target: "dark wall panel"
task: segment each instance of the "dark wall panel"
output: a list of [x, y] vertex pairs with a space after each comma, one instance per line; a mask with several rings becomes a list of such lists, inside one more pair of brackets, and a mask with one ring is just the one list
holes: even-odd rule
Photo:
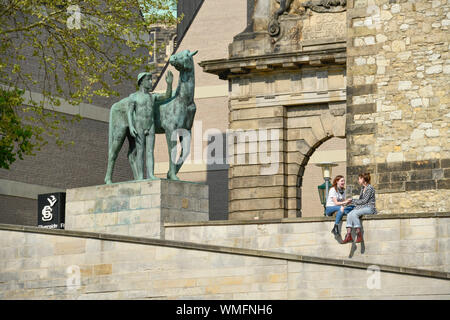
[[195, 17], [196, 14], [200, 8], [204, 1], [205, 0], [179, 0], [177, 7], [177, 13], [179, 17], [184, 13], [184, 17], [180, 24], [177, 27], [177, 40], [179, 44], [181, 41]]
[[0, 195], [0, 223], [5, 224], [13, 224], [24, 225], [37, 226], [37, 200], [15, 197]]

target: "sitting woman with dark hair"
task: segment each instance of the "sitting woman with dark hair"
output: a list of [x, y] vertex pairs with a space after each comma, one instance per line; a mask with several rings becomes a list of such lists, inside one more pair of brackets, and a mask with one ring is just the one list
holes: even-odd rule
[[342, 175], [338, 175], [334, 178], [332, 186], [329, 191], [327, 199], [325, 212], [327, 216], [331, 216], [336, 211], [336, 217], [334, 226], [331, 232], [336, 235], [340, 234], [339, 233], [339, 224], [342, 219], [343, 215], [345, 215], [353, 209], [353, 206], [347, 206], [351, 199], [346, 200], [345, 187], [345, 180]]
[[352, 202], [355, 206], [353, 210], [348, 214], [347, 219], [347, 235], [342, 243], [344, 244], [353, 241], [351, 234], [352, 227], [356, 229], [357, 238], [355, 242], [358, 243], [362, 241], [361, 227], [361, 223], [359, 217], [366, 214], [375, 214], [377, 213], [375, 205], [375, 190], [370, 183], [371, 178], [369, 173], [364, 173], [359, 175], [358, 182], [362, 187], [359, 199], [352, 200]]

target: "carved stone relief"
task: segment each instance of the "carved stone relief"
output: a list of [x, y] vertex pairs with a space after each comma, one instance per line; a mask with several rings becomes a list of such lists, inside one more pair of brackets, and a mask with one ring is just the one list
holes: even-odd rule
[[[302, 37], [300, 36], [301, 28], [294, 30], [291, 23], [288, 27], [288, 31], [283, 35], [279, 33], [282, 33], [281, 20], [289, 20], [290, 17], [300, 19], [304, 19], [308, 12], [323, 13], [338, 13], [346, 11], [346, 0], [307, 0], [309, 1], [301, 0], [271, 0], [280, 4], [273, 14], [273, 17], [269, 23], [268, 32], [271, 37], [279, 37], [275, 41], [279, 40], [283, 37], [289, 37], [283, 40], [292, 40], [293, 34], [298, 34], [298, 41]], [[288, 19], [285, 18], [287, 15]]]

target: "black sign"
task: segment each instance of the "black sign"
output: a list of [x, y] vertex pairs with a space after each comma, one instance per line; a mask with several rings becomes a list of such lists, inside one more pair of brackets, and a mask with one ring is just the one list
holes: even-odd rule
[[37, 223], [38, 227], [53, 229], [64, 229], [65, 217], [65, 206], [66, 192], [57, 192], [55, 193], [44, 194], [38, 195], [38, 221]]

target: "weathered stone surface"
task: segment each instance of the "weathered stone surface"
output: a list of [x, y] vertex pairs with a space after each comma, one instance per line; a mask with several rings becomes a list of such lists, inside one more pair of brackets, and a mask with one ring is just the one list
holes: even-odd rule
[[[307, 255], [318, 255], [322, 257], [329, 257], [344, 258], [348, 257], [350, 248], [341, 245], [334, 238], [329, 235], [329, 228], [332, 224], [332, 218], [317, 218], [313, 221], [307, 222], [306, 218], [283, 223], [282, 220], [253, 222], [238, 224], [228, 221], [224, 224], [215, 226], [212, 222], [194, 225], [180, 225], [166, 226], [166, 235], [170, 235], [167, 239], [182, 241], [191, 241], [201, 243], [219, 244], [227, 246], [239, 246], [248, 248], [295, 253]], [[365, 252], [358, 250], [353, 253], [352, 260], [387, 264], [399, 266], [407, 266], [425, 269], [434, 261], [434, 270], [449, 271], [450, 266], [445, 258], [447, 253], [446, 239], [448, 233], [447, 228], [449, 221], [448, 213], [442, 217], [434, 217], [423, 214], [415, 216], [405, 213], [402, 220], [398, 218], [387, 219], [390, 215], [382, 215], [364, 218], [363, 223]], [[208, 238], [199, 235], [205, 234], [208, 229]], [[427, 254], [427, 263], [424, 259], [424, 256], [418, 254]], [[346, 227], [344, 222], [342, 228]]]
[[336, 137], [340, 137], [342, 138], [346, 136], [346, 117], [344, 116], [340, 116], [342, 117], [335, 117], [334, 122], [333, 131], [333, 135]]
[[[166, 221], [174, 222], [189, 221], [208, 221], [209, 215], [208, 186], [204, 184], [180, 181], [162, 180], [145, 180], [124, 183], [98, 186], [68, 190], [69, 197], [66, 204], [66, 220], [65, 229], [98, 232], [104, 232], [123, 235], [142, 236], [157, 238], [164, 238], [162, 224]], [[84, 196], [88, 199], [83, 201]]]
[[[220, 79], [229, 79], [231, 83], [230, 108], [231, 112], [229, 126], [232, 130], [271, 128], [278, 129], [280, 133], [278, 141], [281, 147], [279, 160], [280, 166], [275, 174], [259, 178], [257, 167], [240, 167], [230, 170], [229, 181], [230, 194], [235, 194], [229, 213], [230, 220], [247, 215], [250, 220], [254, 217], [273, 216], [274, 210], [264, 191], [255, 192], [254, 205], [249, 205], [238, 197], [238, 189], [262, 187], [266, 186], [287, 187], [298, 179], [290, 168], [291, 177], [281, 177], [290, 165], [306, 165], [310, 156], [321, 143], [334, 136], [345, 137], [345, 43], [344, 39], [345, 35], [344, 11], [332, 13], [328, 12], [318, 13], [313, 10], [308, 13], [308, 19], [304, 19], [304, 9], [291, 9], [293, 15], [280, 15], [280, 28], [284, 30], [277, 39], [267, 34], [267, 28], [270, 22], [266, 15], [275, 11], [266, 2], [257, 5], [259, 14], [244, 33], [237, 35], [230, 46], [229, 59], [201, 62], [204, 71], [219, 75]], [[364, 41], [371, 46], [375, 44], [375, 32], [367, 28], [366, 32], [360, 34]], [[284, 204], [279, 204], [280, 218], [286, 214]], [[245, 212], [233, 211], [251, 207], [261, 208]], [[374, 61], [370, 61], [370, 68], [376, 70]], [[267, 204], [268, 208], [263, 208], [261, 204]]]
[[[262, 299], [357, 298], [380, 299], [430, 297], [438, 299], [450, 299], [450, 290], [446, 234], [436, 232], [442, 226], [448, 228], [449, 216], [427, 217], [423, 216], [392, 219], [373, 217], [364, 220], [365, 251], [361, 252], [359, 243], [353, 252], [352, 261], [348, 257], [351, 245], [343, 246], [330, 236], [328, 228], [333, 218], [323, 218], [319, 221], [247, 222], [238, 224], [228, 221], [223, 225], [208, 223], [186, 226], [179, 225], [168, 228], [166, 234], [175, 237], [176, 242], [92, 233], [88, 234], [57, 230], [42, 230], [28, 227], [27, 232], [0, 227], [0, 255], [6, 248], [15, 252], [3, 259], [8, 264], [0, 264], [1, 299], [138, 299], [151, 298], [182, 299]], [[370, 269], [379, 271], [380, 287], [375, 290], [370, 285]], [[20, 261], [38, 261], [38, 264], [24, 263]]]
[[[372, 103], [376, 105], [376, 109], [369, 113], [348, 117], [347, 126], [348, 168], [369, 163], [377, 164], [412, 163], [436, 159], [445, 159], [449, 158], [448, 119], [443, 115], [448, 107], [448, 80], [445, 73], [448, 66], [448, 29], [442, 26], [442, 21], [448, 20], [449, 3], [444, 1], [421, 2], [418, 5], [408, 2], [374, 0], [376, 1], [358, 1], [358, 7], [348, 8], [347, 15], [349, 29], [347, 42], [361, 46], [357, 48], [348, 48], [347, 71], [348, 92], [352, 98], [350, 110], [362, 110], [365, 105]], [[435, 192], [441, 186], [444, 191], [446, 183], [441, 173], [417, 172], [410, 170], [423, 170], [418, 168], [400, 169], [394, 168], [394, 171], [404, 171], [397, 182], [385, 182], [382, 177], [378, 177], [377, 193], [377, 207], [383, 212], [406, 212], [410, 210], [417, 210], [421, 212], [449, 211], [448, 194]], [[372, 134], [375, 138], [370, 148], [350, 145], [353, 139], [364, 132], [368, 135], [368, 129], [360, 126], [374, 126]], [[364, 47], [366, 37], [370, 36], [366, 22], [370, 24], [370, 30], [376, 30], [375, 39], [377, 43], [373, 48]], [[378, 68], [374, 75], [369, 67], [369, 60]], [[414, 196], [419, 196], [419, 201], [410, 201]], [[384, 171], [375, 171], [374, 174], [384, 174]], [[362, 90], [373, 86], [373, 90]]]

